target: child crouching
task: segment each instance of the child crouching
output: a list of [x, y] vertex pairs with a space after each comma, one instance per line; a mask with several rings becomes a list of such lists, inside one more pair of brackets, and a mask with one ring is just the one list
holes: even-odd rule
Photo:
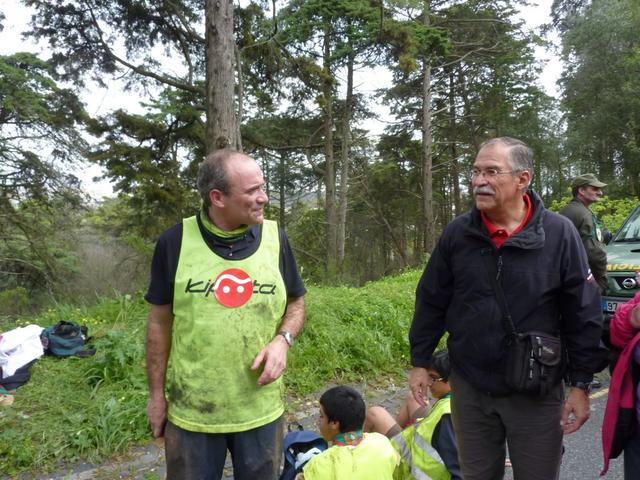
[[399, 458], [387, 437], [376, 432], [364, 433], [362, 429], [366, 414], [365, 402], [357, 391], [347, 386], [337, 386], [326, 391], [319, 400], [320, 406], [318, 425], [320, 432], [324, 439], [333, 444], [330, 448], [310, 460], [295, 480], [340, 480], [344, 479], [355, 480], [391, 480]]
[[372, 431], [382, 433], [392, 439], [392, 443], [401, 455], [401, 461], [394, 476], [395, 480], [411, 480], [415, 478], [430, 478], [436, 480], [462, 479], [455, 436], [451, 419], [451, 407], [450, 403], [451, 389], [448, 380], [451, 370], [448, 353], [446, 349], [434, 354], [427, 370], [430, 380], [429, 388], [431, 395], [436, 401], [429, 411], [418, 404], [410, 393], [402, 407], [396, 420], [382, 407], [371, 407], [367, 413], [364, 431]]

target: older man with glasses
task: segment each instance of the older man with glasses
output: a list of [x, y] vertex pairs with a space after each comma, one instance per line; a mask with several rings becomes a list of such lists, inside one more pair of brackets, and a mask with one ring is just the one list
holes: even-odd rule
[[[424, 405], [426, 389], [433, 383], [426, 370], [434, 351], [445, 331], [449, 332], [448, 345], [452, 367], [452, 416], [464, 480], [494, 480], [503, 479], [507, 441], [515, 480], [549, 480], [559, 478], [563, 435], [578, 430], [589, 417], [588, 389], [594, 373], [601, 368], [605, 353], [599, 347], [602, 324], [599, 289], [590, 272], [579, 235], [567, 219], [545, 209], [539, 196], [528, 188], [533, 175], [533, 151], [522, 142], [510, 137], [490, 139], [481, 146], [471, 172], [474, 206], [471, 211], [455, 219], [446, 227], [431, 256], [416, 291], [416, 307], [410, 335], [412, 370], [410, 376], [410, 387], [416, 400]], [[536, 395], [519, 390], [507, 381], [507, 350], [510, 337], [508, 315], [516, 332], [538, 331], [561, 339], [567, 359], [566, 372], [570, 387], [566, 401], [561, 376], [546, 392]]]

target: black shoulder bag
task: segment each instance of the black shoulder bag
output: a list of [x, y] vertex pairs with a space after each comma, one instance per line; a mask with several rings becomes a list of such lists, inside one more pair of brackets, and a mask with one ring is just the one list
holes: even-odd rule
[[544, 332], [532, 331], [521, 333], [517, 332], [508, 308], [503, 290], [499, 281], [500, 274], [493, 260], [493, 255], [485, 255], [489, 273], [502, 313], [503, 324], [507, 334], [506, 351], [506, 384], [516, 391], [534, 396], [544, 396], [556, 385], [561, 381], [564, 372], [562, 344], [560, 338]]

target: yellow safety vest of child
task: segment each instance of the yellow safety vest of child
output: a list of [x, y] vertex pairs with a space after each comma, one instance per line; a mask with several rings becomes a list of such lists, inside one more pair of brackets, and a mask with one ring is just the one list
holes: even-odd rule
[[305, 480], [392, 480], [399, 456], [392, 446], [388, 438], [377, 432], [364, 433], [364, 437], [358, 445], [352, 446], [333, 446], [310, 460], [303, 470]]
[[432, 445], [432, 440], [434, 432], [443, 415], [451, 413], [450, 397], [448, 396], [437, 401], [426, 417], [407, 428], [393, 438], [392, 443], [401, 456], [400, 464], [394, 474], [394, 480], [449, 480], [451, 476], [439, 454]]
[[206, 244], [199, 229], [196, 216], [183, 220], [183, 235], [174, 288], [172, 342], [167, 382], [169, 407], [168, 418], [173, 424], [190, 431], [220, 433], [243, 431], [264, 425], [279, 418], [284, 412], [283, 395], [281, 379], [264, 386], [256, 385], [262, 368], [252, 372], [250, 367], [258, 353], [275, 337], [286, 308], [287, 295], [279, 266], [280, 244], [278, 228], [276, 222], [266, 221], [262, 224], [259, 248], [250, 256], [241, 260], [228, 260], [213, 252]]

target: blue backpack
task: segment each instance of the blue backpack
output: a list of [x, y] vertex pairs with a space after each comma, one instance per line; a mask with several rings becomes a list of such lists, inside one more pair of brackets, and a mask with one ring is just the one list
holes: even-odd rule
[[52, 355], [64, 357], [67, 356], [74, 356], [86, 357], [96, 354], [96, 349], [85, 345], [91, 339], [88, 336], [88, 330], [86, 326], [81, 326], [74, 322], [60, 321], [58, 324], [44, 329], [41, 335], [41, 339], [45, 352]]
[[292, 430], [292, 425], [288, 426], [288, 432], [285, 437], [283, 442], [284, 460], [284, 467], [279, 480], [293, 480], [298, 473], [301, 473], [304, 466], [310, 459], [326, 450], [328, 447], [327, 442], [318, 434], [311, 431], [303, 430], [303, 426], [297, 423], [297, 430]]

